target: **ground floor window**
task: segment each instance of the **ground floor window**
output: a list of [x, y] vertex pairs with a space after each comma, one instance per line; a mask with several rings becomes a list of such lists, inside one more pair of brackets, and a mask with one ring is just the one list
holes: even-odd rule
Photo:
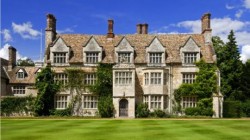
[[13, 94], [25, 94], [25, 86], [13, 86], [12, 90], [13, 92]]
[[68, 96], [66, 95], [56, 95], [55, 98], [55, 108], [58, 109], [63, 109], [67, 108], [68, 98]]
[[183, 98], [182, 96], [181, 104], [183, 109], [192, 107], [196, 107], [197, 101], [197, 97], [193, 96], [184, 96]]
[[[149, 109], [162, 109], [162, 103], [163, 105], [163, 109], [167, 109], [168, 107], [168, 102], [169, 104], [168, 100], [168, 96], [166, 95], [144, 95], [143, 98], [143, 103], [147, 104]], [[163, 97], [163, 101], [162, 99]]]
[[98, 100], [97, 96], [83, 96], [83, 108], [86, 109], [97, 109]]

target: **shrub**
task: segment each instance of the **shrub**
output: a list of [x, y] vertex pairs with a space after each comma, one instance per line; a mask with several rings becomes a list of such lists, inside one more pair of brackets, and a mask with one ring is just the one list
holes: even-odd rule
[[241, 104], [243, 105], [240, 107], [242, 107], [242, 111], [245, 117], [250, 117], [250, 100], [247, 101]]
[[165, 113], [163, 110], [157, 109], [155, 110], [151, 113], [152, 118], [153, 117], [162, 118], [167, 117], [166, 111]]
[[112, 98], [111, 96], [106, 96], [108, 97], [104, 96], [100, 96], [102, 97], [99, 97], [98, 103], [98, 107], [99, 115], [103, 118], [113, 117], [113, 113], [114, 109]]
[[14, 114], [15, 113], [22, 115], [30, 113], [33, 113], [34, 107], [33, 105], [34, 103], [35, 98], [31, 96], [27, 96], [29, 97], [7, 97], [2, 99], [1, 102], [1, 115], [9, 116]]
[[67, 108], [66, 109], [60, 110], [55, 110], [54, 113], [55, 116], [71, 116], [71, 109]]
[[196, 107], [192, 108], [186, 108], [185, 111], [185, 115], [194, 116], [212, 116], [213, 115], [213, 111], [212, 108], [207, 108]]
[[226, 118], [237, 118], [241, 117], [242, 113], [241, 102], [237, 101], [224, 101], [223, 106], [223, 116]]
[[148, 105], [144, 103], [140, 103], [136, 108], [136, 117], [139, 118], [144, 118], [148, 117], [150, 112], [148, 108]]

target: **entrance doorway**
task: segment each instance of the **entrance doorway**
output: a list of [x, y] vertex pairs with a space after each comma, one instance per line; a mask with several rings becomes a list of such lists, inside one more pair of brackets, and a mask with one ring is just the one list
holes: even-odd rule
[[122, 117], [128, 117], [128, 101], [125, 99], [121, 99], [119, 103], [119, 116]]

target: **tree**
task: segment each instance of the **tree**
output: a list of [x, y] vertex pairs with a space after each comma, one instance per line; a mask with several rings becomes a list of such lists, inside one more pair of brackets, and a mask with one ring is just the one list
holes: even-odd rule
[[106, 64], [100, 63], [97, 68], [97, 73], [96, 71], [97, 77], [97, 83], [89, 88], [91, 92], [99, 96], [98, 103], [98, 110], [101, 117], [112, 117], [114, 108], [112, 98], [113, 89], [112, 74], [112, 64]]
[[51, 114], [51, 112], [54, 108], [54, 96], [59, 90], [59, 85], [54, 82], [54, 73], [49, 66], [47, 66], [38, 74], [35, 85], [38, 90], [38, 94], [35, 101], [34, 110], [36, 116], [47, 116]]
[[207, 107], [206, 111], [211, 112], [212, 108], [212, 106], [204, 106], [202, 102], [206, 101], [206, 104], [211, 104], [207, 102], [211, 102], [212, 105], [212, 95], [218, 91], [217, 81], [216, 70], [217, 68], [215, 64], [209, 64], [207, 63], [203, 60], [200, 61], [196, 63], [196, 64], [199, 69], [199, 71], [196, 76], [195, 82], [192, 84], [188, 84], [184, 83], [174, 92], [174, 96], [177, 103], [177, 110], [180, 111], [181, 111], [180, 101], [181, 101], [182, 96], [197, 96], [199, 101], [198, 108], [199, 106], [198, 110], [200, 111], [200, 114], [197, 115], [204, 115], [208, 114], [210, 115], [212, 113], [202, 113], [202, 110], [204, 110], [204, 107]]
[[242, 67], [242, 63], [240, 60], [240, 54], [238, 50], [237, 43], [235, 37], [234, 32], [231, 30], [228, 36], [228, 42], [224, 45], [222, 41], [217, 38], [213, 38], [213, 42], [216, 52], [218, 58], [217, 65], [219, 67], [221, 74], [221, 91], [225, 98], [225, 99], [238, 100], [242, 100], [244, 97], [241, 90], [241, 79], [243, 71]]
[[250, 60], [249, 58], [243, 66], [243, 69], [242, 82], [241, 86], [243, 91], [244, 97], [245, 100], [250, 99]]
[[79, 115], [82, 104], [82, 93], [85, 88], [84, 81], [84, 71], [80, 69], [76, 68], [68, 68], [70, 69], [66, 69], [65, 71], [68, 76], [68, 82], [65, 87], [67, 89], [69, 89], [71, 98], [71, 103], [70, 101], [69, 109], [71, 110], [71, 114]]
[[31, 58], [28, 58], [24, 59], [18, 59], [17, 62], [17, 66], [34, 66], [35, 65], [32, 59]]

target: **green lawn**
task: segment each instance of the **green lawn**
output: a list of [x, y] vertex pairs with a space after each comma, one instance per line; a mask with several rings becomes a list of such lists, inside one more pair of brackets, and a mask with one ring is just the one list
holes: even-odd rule
[[149, 120], [134, 119], [130, 120], [115, 120], [110, 119], [106, 120], [89, 119], [91, 120], [83, 119], [63, 119], [65, 120], [59, 119], [24, 119], [20, 120], [8, 119], [1, 119], [1, 140], [34, 140], [39, 139], [50, 140], [65, 140], [69, 139], [72, 140], [76, 139], [85, 140], [155, 140], [177, 140], [181, 139], [192, 140], [198, 139], [196, 140], [218, 140], [222, 139], [229, 140], [233, 139], [246, 140], [250, 140], [250, 120], [226, 120], [222, 119], [214, 120], [213, 119], [209, 120], [174, 120], [170, 119], [162, 120], [155, 119]]

